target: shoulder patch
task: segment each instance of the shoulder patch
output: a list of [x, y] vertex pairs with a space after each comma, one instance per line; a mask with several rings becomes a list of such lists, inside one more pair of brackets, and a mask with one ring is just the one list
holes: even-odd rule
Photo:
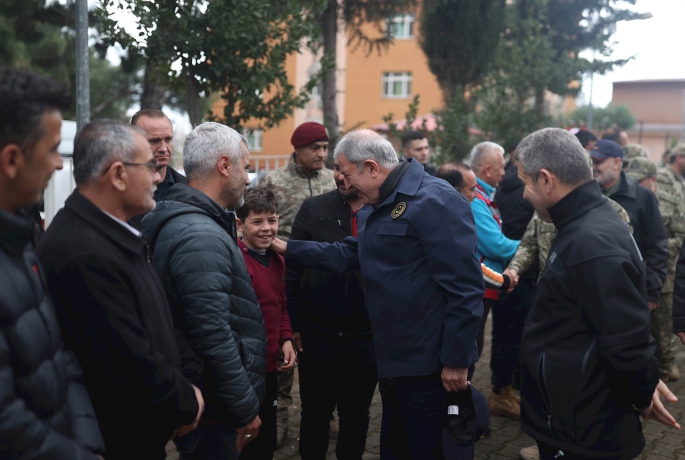
[[399, 202], [392, 211], [391, 214], [392, 219], [396, 219], [400, 217], [406, 210], [407, 206], [406, 202]]

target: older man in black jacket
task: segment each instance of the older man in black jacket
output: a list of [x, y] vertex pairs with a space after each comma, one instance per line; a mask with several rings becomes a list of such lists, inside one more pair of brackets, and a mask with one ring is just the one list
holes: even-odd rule
[[[339, 459], [361, 459], [364, 452], [369, 422], [369, 409], [377, 381], [376, 363], [372, 332], [364, 295], [361, 269], [341, 275], [317, 270], [299, 268], [296, 263], [289, 263], [286, 279], [286, 293], [295, 343], [298, 350], [300, 386], [302, 405], [299, 451], [303, 460], [316, 460], [325, 458], [328, 450], [329, 422], [336, 405], [340, 421], [340, 427], [336, 451]], [[295, 219], [290, 239], [332, 243], [357, 234], [357, 213], [363, 204], [356, 189], [345, 186], [337, 161], [334, 165], [334, 178], [338, 189], [304, 201]]]
[[635, 458], [642, 450], [645, 443], [639, 416], [680, 428], [662, 405], [659, 396], [664, 395], [671, 401], [677, 400], [658, 378], [658, 366], [655, 356], [656, 345], [651, 335], [646, 286], [647, 270], [628, 228], [619, 218], [592, 178], [586, 154], [573, 135], [563, 129], [547, 128], [528, 135], [519, 146], [519, 175], [525, 185], [524, 197], [532, 203], [541, 219], [555, 224], [558, 230], [550, 251], [523, 334], [521, 353], [523, 367], [522, 392], [522, 428], [538, 442], [541, 459], [564, 458]]
[[[187, 433], [197, 425], [203, 406], [201, 393], [182, 372], [182, 363], [191, 379], [199, 376], [202, 367], [174, 329], [162, 285], [150, 261], [149, 249], [139, 232], [126, 223], [129, 218], [153, 208], [153, 185], [160, 180], [157, 164], [144, 137], [132, 127], [108, 120], [98, 120], [83, 127], [75, 140], [74, 159], [74, 177], [78, 188], [68, 199], [42, 238], [38, 251], [68, 344], [75, 350], [84, 368], [84, 378], [100, 423], [110, 459], [165, 459], [165, 444], [174, 435]], [[185, 347], [188, 357], [182, 360], [178, 345]]]
[[235, 459], [243, 446], [257, 436], [261, 423], [258, 413], [265, 393], [266, 332], [260, 307], [241, 253], [236, 242], [235, 217], [224, 209], [240, 207], [245, 188], [248, 183], [249, 153], [246, 139], [231, 128], [215, 123], [202, 123], [189, 134], [184, 145], [184, 165], [189, 185], [177, 184], [171, 187], [165, 200], [143, 219], [144, 234], [153, 245], [153, 262], [162, 279], [173, 310], [175, 324], [205, 365], [202, 381], [207, 407], [201, 426], [191, 435], [178, 438], [176, 444], [182, 460]]
[[81, 369], [73, 354], [64, 349], [58, 321], [51, 301], [45, 290], [44, 276], [34, 250], [34, 222], [14, 215], [20, 207], [36, 205], [55, 169], [61, 167], [62, 161], [57, 149], [59, 144], [62, 121], [61, 111], [68, 106], [69, 101], [62, 88], [52, 80], [22, 71], [0, 67], [0, 459], [30, 458], [96, 460], [95, 452], [104, 453], [104, 446], [87, 392], [80, 381]]

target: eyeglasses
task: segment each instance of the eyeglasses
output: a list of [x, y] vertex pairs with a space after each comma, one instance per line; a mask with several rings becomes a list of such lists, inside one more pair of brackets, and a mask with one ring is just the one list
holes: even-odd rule
[[[154, 160], [152, 162], [146, 163], [122, 162], [121, 163], [126, 166], [144, 166], [148, 168], [152, 173], [156, 173], [161, 171], [165, 166], [165, 165], [160, 164], [158, 161]], [[111, 168], [114, 163], [112, 163], [103, 171], [102, 175], [106, 174], [109, 169]]]

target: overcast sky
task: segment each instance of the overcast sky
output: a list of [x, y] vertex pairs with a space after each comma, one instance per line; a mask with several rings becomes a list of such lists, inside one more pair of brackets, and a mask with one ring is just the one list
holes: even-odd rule
[[[685, 58], [683, 58], [683, 49], [685, 45], [685, 0], [637, 0], [636, 4], [630, 8], [641, 13], [649, 12], [653, 14], [653, 18], [618, 23], [616, 32], [613, 38], [616, 43], [611, 58], [618, 59], [636, 56], [631, 62], [609, 74], [595, 76], [592, 99], [595, 106], [604, 106], [611, 102], [612, 94], [612, 82], [617, 81], [648, 79], [685, 79]], [[583, 92], [578, 99], [578, 104], [586, 104], [589, 99], [590, 82], [587, 78], [583, 85]]]

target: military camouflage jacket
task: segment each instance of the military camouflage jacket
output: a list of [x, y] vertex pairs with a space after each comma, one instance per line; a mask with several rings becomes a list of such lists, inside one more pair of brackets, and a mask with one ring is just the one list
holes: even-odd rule
[[663, 168], [658, 170], [657, 177], [657, 185], [658, 189], [670, 194], [680, 197], [681, 202], [685, 202], [685, 180], [673, 171], [673, 170], [669, 165]]
[[667, 275], [662, 288], [662, 293], [668, 293], [673, 292], [673, 288], [675, 275], [675, 270], [681, 247], [685, 238], [685, 204], [682, 198], [672, 192], [668, 192], [668, 185], [662, 188], [663, 182], [659, 180], [659, 174], [658, 174], [656, 195], [660, 212], [668, 240], [669, 254], [669, 259], [667, 269]]
[[336, 188], [332, 170], [326, 168], [306, 174], [301, 166], [295, 165], [293, 155], [287, 165], [271, 171], [260, 181], [259, 186], [272, 190], [277, 198], [280, 214], [278, 237], [287, 241], [290, 236], [295, 217], [301, 205], [305, 199], [331, 191]]
[[[507, 268], [515, 271], [520, 275], [531, 267], [538, 259], [540, 267], [540, 274], [544, 269], [545, 265], [552, 242], [557, 233], [557, 229], [553, 224], [542, 221], [535, 213], [528, 225], [525, 233], [513, 258]], [[608, 199], [622, 220], [630, 227], [630, 220], [626, 210], [613, 200]]]

